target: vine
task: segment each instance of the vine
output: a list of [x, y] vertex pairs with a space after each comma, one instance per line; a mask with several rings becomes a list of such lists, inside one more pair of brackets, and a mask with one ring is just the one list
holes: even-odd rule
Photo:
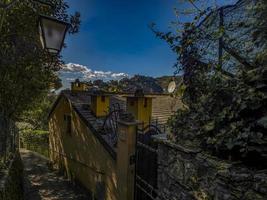
[[[174, 52], [178, 54], [176, 67], [178, 72], [183, 72], [183, 82], [185, 89], [182, 95], [183, 102], [187, 109], [179, 110], [170, 118], [169, 122], [174, 138], [175, 142], [192, 147], [196, 147], [208, 151], [212, 154], [224, 159], [235, 160], [239, 160], [250, 166], [257, 167], [266, 167], [267, 149], [267, 71], [264, 55], [266, 56], [266, 51], [262, 51], [266, 46], [266, 30], [250, 41], [254, 48], [253, 50], [249, 49], [246, 45], [234, 47], [234, 44], [238, 43], [238, 38], [233, 39], [232, 35], [227, 34], [228, 26], [222, 26], [216, 29], [213, 26], [214, 20], [209, 19], [217, 16], [221, 9], [216, 9], [212, 11], [208, 18], [204, 19], [205, 28], [201, 30], [200, 25], [203, 21], [200, 21], [210, 8], [200, 12], [195, 16], [195, 20], [190, 23], [183, 23], [181, 34], [174, 32], [163, 33], [154, 30], [158, 37], [168, 42]], [[263, 23], [261, 19], [256, 17], [255, 13], [264, 16], [266, 13], [266, 2], [260, 1], [255, 4], [252, 4], [252, 8], [241, 15], [249, 16], [247, 21], [242, 23], [233, 21], [236, 26], [230, 28], [250, 38], [250, 33], [247, 28], [254, 33], [258, 33], [262, 28]], [[207, 55], [208, 50], [213, 51], [212, 47], [213, 43], [220, 43], [219, 50], [225, 53], [216, 61], [210, 59], [214, 54]], [[199, 45], [203, 41], [210, 43], [209, 48]], [[243, 52], [257, 51], [249, 56]], [[226, 69], [225, 65], [231, 65], [231, 70]], [[243, 2], [248, 8], [248, 1]]]

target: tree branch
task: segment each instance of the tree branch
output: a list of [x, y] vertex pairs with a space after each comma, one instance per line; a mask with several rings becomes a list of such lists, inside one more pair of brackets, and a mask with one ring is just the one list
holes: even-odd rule
[[202, 10], [199, 8], [197, 6], [193, 1], [194, 0], [188, 0], [198, 12], [202, 13]]
[[222, 41], [222, 48], [231, 55], [238, 61], [246, 67], [250, 69], [256, 68], [247, 61], [246, 60], [246, 59], [240, 56], [237, 52], [230, 48], [225, 44], [226, 43]]
[[18, 0], [14, 0], [9, 3], [4, 4], [6, 3], [0, 3], [0, 8], [4, 9], [5, 10], [11, 8], [17, 1]]

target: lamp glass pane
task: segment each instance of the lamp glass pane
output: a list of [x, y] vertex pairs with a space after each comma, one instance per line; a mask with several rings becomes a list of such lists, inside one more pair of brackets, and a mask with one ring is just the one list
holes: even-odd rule
[[41, 24], [43, 26], [41, 27], [43, 32], [41, 33], [43, 33], [41, 41], [42, 42], [44, 47], [48, 49], [50, 53], [56, 53], [61, 50], [61, 47], [65, 36], [66, 28], [66, 24], [60, 23], [51, 19], [43, 18], [42, 19], [41, 18], [42, 22]]

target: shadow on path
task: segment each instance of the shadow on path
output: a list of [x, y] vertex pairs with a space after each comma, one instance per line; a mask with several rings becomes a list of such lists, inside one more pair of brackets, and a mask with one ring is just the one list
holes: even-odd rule
[[48, 168], [47, 164], [48, 160], [44, 157], [34, 152], [23, 149], [20, 150], [22, 160], [24, 165], [24, 190], [25, 194], [24, 199], [27, 200], [86, 200], [90, 200], [88, 193], [82, 189], [74, 186], [67, 180], [63, 177], [58, 175], [56, 171], [52, 171]]

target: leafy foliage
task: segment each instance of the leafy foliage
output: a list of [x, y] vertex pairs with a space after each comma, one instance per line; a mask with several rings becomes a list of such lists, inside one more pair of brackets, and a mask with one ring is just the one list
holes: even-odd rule
[[[51, 0], [52, 7], [40, 4], [36, 1], [13, 1], [7, 9], [2, 9], [6, 6], [1, 5], [0, 12], [0, 125], [1, 129], [0, 134], [0, 146], [5, 155], [14, 147], [15, 140], [14, 133], [9, 127], [10, 122], [16, 122], [22, 119], [32, 123], [34, 127], [46, 128], [44, 124], [46, 120], [41, 123], [37, 120], [43, 120], [49, 102], [43, 102], [52, 86], [56, 88], [60, 86], [61, 82], [56, 73], [60, 68], [63, 62], [59, 55], [51, 55], [41, 47], [38, 25], [39, 14], [52, 16], [71, 22], [72, 25], [69, 31], [70, 34], [78, 32], [80, 21], [78, 12], [73, 16], [67, 15], [67, 4], [62, 0]], [[43, 103], [38, 109], [37, 102]], [[37, 110], [32, 111], [33, 107]], [[7, 3], [12, 1], [4, 1]]]
[[[228, 39], [233, 38], [232, 35], [227, 35], [227, 27], [221, 26], [219, 30], [214, 30], [205, 35], [205, 41], [220, 41], [221, 47], [231, 56], [227, 57], [221, 57], [218, 62], [205, 62], [204, 56], [209, 57], [206, 53], [208, 49], [202, 49], [198, 42], [205, 33], [205, 28], [199, 35], [198, 28], [199, 21], [192, 21], [194, 22], [184, 24], [180, 33], [174, 32], [163, 33], [155, 31], [158, 36], [168, 42], [173, 50], [178, 54], [178, 62], [176, 65], [178, 71], [184, 71], [183, 80], [186, 87], [182, 97], [183, 101], [188, 107], [184, 110], [178, 110], [176, 114], [170, 119], [170, 125], [176, 142], [185, 145], [201, 148], [210, 152], [222, 158], [236, 160], [241, 160], [248, 164], [262, 167], [266, 166], [267, 150], [266, 122], [267, 116], [267, 72], [265, 56], [267, 52], [259, 50], [255, 53], [247, 57], [247, 52], [251, 52], [246, 45], [233, 47], [228, 44], [234, 44], [235, 42]], [[257, 46], [266, 47], [266, 29], [262, 30], [263, 24], [263, 19], [251, 17], [243, 26], [249, 27], [249, 31], [255, 32], [264, 31], [252, 42], [255, 52], [257, 48], [256, 40], [261, 42]], [[249, 16], [255, 16], [255, 12], [266, 16], [267, 7], [266, 2], [260, 1], [247, 11]], [[228, 64], [228, 60], [235, 58], [233, 67], [236, 69], [234, 73], [230, 73], [220, 64], [223, 61]], [[207, 8], [205, 11], [197, 13], [195, 19], [200, 19], [211, 8]], [[242, 25], [234, 22], [237, 26], [231, 27], [236, 32], [240, 31]], [[248, 35], [252, 32], [247, 32], [243, 33]], [[249, 1], [244, 1], [244, 6]], [[220, 10], [216, 10], [212, 12], [220, 12]]]
[[19, 120], [20, 121], [24, 123], [27, 123], [31, 125], [32, 130], [48, 130], [48, 115], [55, 100], [56, 100], [57, 96], [53, 94], [52, 94], [45, 96], [43, 99], [38, 102], [34, 102], [29, 110], [24, 111]]
[[[267, 88], [266, 69], [259, 68], [243, 75], [242, 79], [237, 80], [225, 79], [219, 72], [204, 82], [207, 84], [206, 88], [208, 92], [195, 99], [194, 103], [188, 104], [190, 109], [184, 110], [179, 110], [173, 117], [170, 122], [173, 132], [175, 133], [177, 142], [182, 142], [187, 141], [187, 145], [198, 146], [219, 156], [225, 158], [240, 159], [248, 161], [259, 159], [266, 159], [267, 153], [266, 123], [267, 109], [266, 92]], [[257, 81], [253, 82], [250, 81], [257, 76]], [[189, 91], [187, 89], [184, 93], [188, 95]]]
[[62, 0], [55, 0], [51, 2], [56, 6], [52, 8], [29, 1], [20, 1], [11, 8], [6, 11], [2, 18], [3, 22], [0, 33], [0, 112], [9, 118], [17, 120], [24, 111], [30, 109], [34, 103], [42, 100], [47, 94], [50, 89], [52, 83], [58, 87], [61, 84], [56, 74], [62, 65], [62, 61], [59, 55], [51, 55], [41, 47], [37, 25], [39, 14], [53, 15], [58, 18], [70, 21], [74, 23], [69, 33], [77, 33], [80, 22], [79, 17], [81, 16], [77, 13], [73, 16], [68, 16], [67, 11], [68, 5]]
[[48, 157], [49, 142], [48, 131], [27, 129], [22, 131], [21, 132], [20, 141], [22, 147], [27, 149], [33, 151], [37, 152], [47, 157]]

